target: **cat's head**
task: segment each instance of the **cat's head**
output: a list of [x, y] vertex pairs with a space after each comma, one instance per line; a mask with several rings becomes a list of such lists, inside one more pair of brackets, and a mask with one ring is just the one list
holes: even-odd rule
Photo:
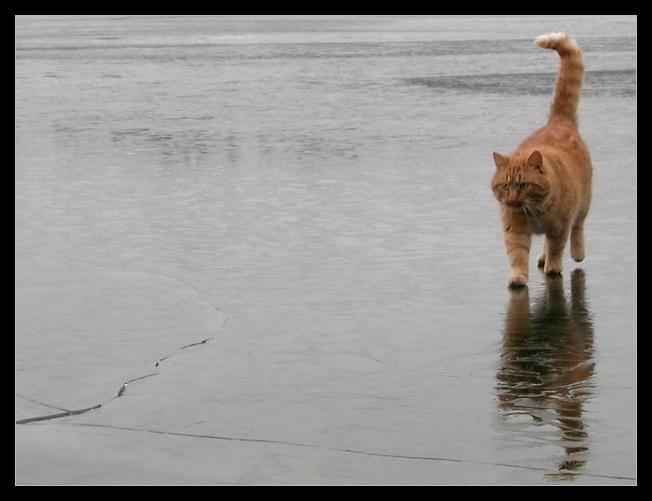
[[494, 152], [493, 156], [496, 167], [491, 186], [495, 197], [503, 205], [519, 209], [523, 207], [530, 209], [537, 209], [548, 194], [550, 184], [544, 168], [544, 160], [540, 151], [532, 151], [529, 155], [515, 154], [507, 157]]

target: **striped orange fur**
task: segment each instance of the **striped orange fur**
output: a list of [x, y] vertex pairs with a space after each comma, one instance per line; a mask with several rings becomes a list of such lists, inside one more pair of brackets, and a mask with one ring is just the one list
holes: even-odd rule
[[543, 249], [536, 260], [546, 274], [561, 274], [563, 252], [570, 236], [570, 256], [577, 262], [585, 258], [584, 237], [584, 222], [589, 210], [591, 195], [592, 166], [588, 149], [579, 133], [577, 112], [584, 71], [582, 53], [576, 41], [564, 33], [550, 33], [536, 38], [535, 42], [539, 47], [557, 50], [561, 61], [555, 84], [547, 124], [529, 136], [510, 155], [493, 154], [496, 169], [490, 185], [499, 204], [503, 226], [505, 247], [511, 268], [508, 285], [514, 287], [526, 285], [528, 278], [528, 266], [531, 238], [533, 234], [545, 234]]

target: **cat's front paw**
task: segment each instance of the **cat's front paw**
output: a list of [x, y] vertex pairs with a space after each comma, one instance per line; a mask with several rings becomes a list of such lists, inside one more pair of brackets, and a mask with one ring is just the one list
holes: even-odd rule
[[546, 257], [545, 252], [541, 252], [537, 257], [537, 265], [538, 267], [542, 267], [545, 265]]
[[561, 263], [549, 263], [549, 262], [544, 265], [543, 269], [544, 273], [548, 275], [552, 275], [561, 274], [562, 270], [562, 266]]
[[512, 274], [511, 274], [508, 280], [508, 285], [513, 288], [526, 286], [528, 278], [527, 275], [522, 274], [518, 273], [514, 273]]

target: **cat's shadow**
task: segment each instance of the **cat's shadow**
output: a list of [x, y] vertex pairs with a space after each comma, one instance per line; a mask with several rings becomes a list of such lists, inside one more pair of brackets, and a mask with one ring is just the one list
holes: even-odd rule
[[[594, 372], [593, 347], [593, 326], [586, 300], [586, 275], [580, 268], [571, 273], [570, 300], [565, 297], [562, 275], [543, 275], [545, 283], [540, 295], [531, 301], [528, 287], [512, 289], [505, 320], [500, 364], [496, 379], [496, 391], [502, 418], [514, 432], [522, 432], [518, 440], [534, 438], [536, 444], [548, 439], [563, 448], [563, 454], [557, 465], [560, 475], [570, 475], [585, 465], [589, 447], [589, 438], [583, 415], [583, 404], [592, 394], [593, 385], [591, 380]], [[550, 436], [550, 429], [557, 430]]]

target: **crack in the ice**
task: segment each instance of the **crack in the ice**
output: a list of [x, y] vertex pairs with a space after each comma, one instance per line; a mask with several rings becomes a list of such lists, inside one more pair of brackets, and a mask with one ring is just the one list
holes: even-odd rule
[[82, 414], [101, 407], [105, 404], [97, 404], [97, 405], [86, 408], [85, 409], [69, 410], [62, 409], [63, 412], [54, 414], [50, 414], [45, 416], [39, 416], [17, 420], [15, 424], [25, 424], [39, 421], [43, 421], [61, 418], [76, 415]]
[[[113, 400], [122, 396], [130, 383], [157, 375], [158, 371], [153, 373], [134, 378], [123, 383], [115, 396], [103, 403], [98, 404], [82, 409], [70, 410], [36, 401], [21, 395], [16, 395], [16, 397], [47, 407], [63, 411], [58, 413], [17, 420], [15, 424], [25, 424], [40, 421], [44, 421], [82, 414], [100, 408]], [[89, 262], [82, 260], [73, 261], [70, 257], [64, 261], [76, 265], [82, 265], [87, 267], [114, 270], [116, 269], [130, 273], [140, 273], [152, 275], [173, 280], [178, 282], [194, 290], [199, 299], [211, 308], [218, 312], [222, 313], [219, 308], [203, 296], [202, 292], [193, 284], [182, 279], [177, 276], [150, 270], [139, 270], [117, 266], [111, 266]], [[214, 338], [210, 337], [197, 342], [191, 343], [180, 348], [171, 354], [161, 358], [155, 363], [155, 368], [159, 368], [160, 362], [169, 358], [178, 352], [187, 348], [203, 344]], [[38, 266], [33, 262], [34, 257], [42, 254], [26, 252], [24, 253], [30, 260], [34, 266]], [[229, 318], [228, 316], [222, 321], [222, 329]]]
[[[122, 396], [130, 383], [154, 376], [159, 374], [158, 370], [154, 372], [136, 377], [126, 381], [122, 384], [115, 396], [104, 402], [86, 408], [71, 410], [43, 403], [17, 394], [16, 397], [50, 408], [62, 411], [58, 413], [38, 416], [16, 420], [14, 424], [26, 424], [36, 422], [45, 421], [83, 414], [100, 408], [112, 401]], [[200, 341], [191, 343], [183, 346], [172, 353], [157, 360], [154, 366], [157, 370], [161, 362], [173, 356], [177, 353], [184, 349], [204, 344], [215, 338], [211, 336]], [[222, 327], [226, 321], [228, 318], [223, 322]]]
[[[216, 435], [185, 433], [142, 428], [86, 423], [74, 423], [73, 426], [110, 429], [135, 432], [145, 432], [159, 435], [238, 442], [270, 444], [275, 445], [283, 445], [295, 447], [316, 449], [320, 450], [377, 457], [418, 461], [444, 462], [466, 464], [484, 465], [544, 472], [550, 474], [551, 470], [547, 468], [497, 462], [472, 460], [420, 455], [410, 455], [378, 452], [355, 449], [281, 440], [257, 438], [233, 437]], [[598, 474], [583, 472], [573, 472], [573, 475], [616, 480], [636, 480], [636, 477]]]

